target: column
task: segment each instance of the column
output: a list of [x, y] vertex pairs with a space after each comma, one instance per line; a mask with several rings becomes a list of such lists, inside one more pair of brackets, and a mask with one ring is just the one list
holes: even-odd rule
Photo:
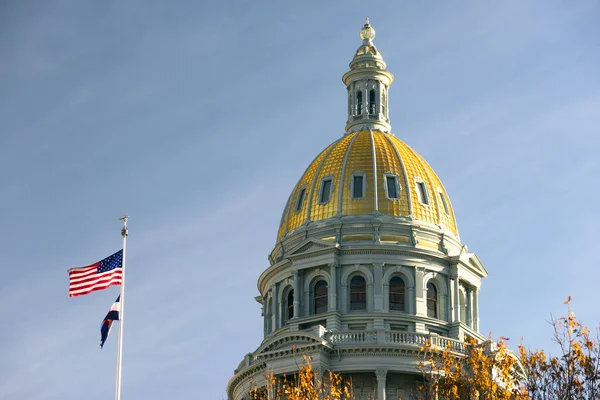
[[386, 383], [387, 369], [382, 369], [378, 368], [377, 370], [376, 368], [377, 388], [377, 400], [386, 400]]
[[267, 307], [268, 303], [267, 296], [263, 297], [263, 302], [261, 306], [261, 316], [263, 316], [263, 325], [264, 336], [265, 338], [268, 334], [268, 324], [267, 320], [268, 316], [268, 311]]
[[329, 265], [330, 269], [331, 282], [329, 284], [329, 292], [328, 307], [328, 311], [337, 311], [337, 286], [338, 277], [337, 279], [338, 274], [339, 264], [335, 263]]
[[453, 321], [457, 323], [460, 321], [460, 312], [459, 285], [458, 268], [457, 264], [451, 265], [451, 274], [453, 290]]
[[425, 293], [424, 280], [424, 268], [420, 267], [416, 267], [415, 280], [415, 297], [416, 315], [426, 316], [427, 314]]
[[299, 300], [301, 295], [300, 290], [300, 276], [299, 271], [293, 271], [293, 288], [294, 292], [293, 305], [293, 314], [294, 312], [293, 318], [297, 318], [300, 317], [300, 302]]
[[408, 289], [406, 301], [408, 301], [408, 313], [414, 315], [416, 314], [415, 297], [415, 287], [413, 286], [409, 286]]
[[479, 332], [479, 325], [478, 304], [478, 298], [479, 288], [475, 288], [472, 293], [473, 295], [473, 329], [478, 332]]
[[374, 284], [367, 281], [366, 287], [367, 291], [367, 312], [373, 312], [374, 308]]
[[473, 321], [474, 323], [473, 315], [474, 317], [473, 308], [473, 294], [474, 290], [470, 287], [467, 292], [468, 296], [468, 306], [467, 323], [469, 327], [473, 328], [474, 324]]
[[278, 322], [279, 318], [278, 314], [279, 304], [279, 297], [277, 292], [278, 288], [279, 285], [277, 283], [273, 286], [272, 291], [272, 329], [273, 331], [277, 329], [279, 327]]
[[[424, 281], [425, 269], [421, 267], [415, 267], [415, 306], [416, 310], [415, 314], [419, 316], [427, 316], [426, 289], [424, 285]], [[422, 322], [415, 322], [414, 326], [415, 332], [420, 333], [426, 333], [427, 331], [425, 324]]]
[[454, 281], [450, 275], [448, 278], [447, 284], [448, 300], [448, 307], [449, 322], [453, 323], [454, 321], [455, 323], [454, 316], [454, 306], [455, 308], [454, 299], [454, 288], [452, 282]]
[[373, 263], [374, 271], [374, 288], [373, 292], [374, 306], [373, 310], [376, 312], [383, 312], [383, 269], [384, 263]]

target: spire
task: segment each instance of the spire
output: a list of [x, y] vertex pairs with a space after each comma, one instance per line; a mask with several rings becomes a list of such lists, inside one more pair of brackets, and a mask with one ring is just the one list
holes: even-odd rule
[[392, 74], [386, 70], [386, 64], [373, 42], [376, 33], [374, 28], [370, 25], [369, 18], [366, 18], [366, 22], [360, 31], [360, 37], [363, 42], [356, 52], [350, 64], [350, 70], [343, 75], [342, 79], [348, 90], [348, 119], [345, 127], [347, 133], [363, 130], [379, 130], [388, 133], [391, 129], [388, 113], [388, 90], [394, 78]]

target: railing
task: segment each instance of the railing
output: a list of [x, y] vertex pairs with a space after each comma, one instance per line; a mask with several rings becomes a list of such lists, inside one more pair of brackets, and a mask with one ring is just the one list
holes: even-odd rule
[[409, 332], [385, 331], [385, 343], [403, 344], [407, 344], [422, 345], [426, 339], [426, 336], [424, 339], [423, 335]]
[[332, 343], [337, 345], [354, 344], [373, 344], [377, 343], [377, 331], [350, 331], [346, 332], [339, 332], [331, 333], [329, 339]]
[[442, 349], [449, 347], [454, 351], [461, 352], [465, 351], [464, 343], [455, 339], [452, 339], [441, 336], [418, 333], [397, 331], [380, 331], [372, 330], [370, 331], [358, 331], [336, 332], [329, 333], [327, 338], [333, 345], [349, 345], [372, 344], [391, 344], [420, 346], [425, 344], [429, 340], [435, 346]]

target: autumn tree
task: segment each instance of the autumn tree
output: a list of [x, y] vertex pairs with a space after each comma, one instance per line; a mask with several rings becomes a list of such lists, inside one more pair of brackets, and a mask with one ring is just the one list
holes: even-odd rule
[[476, 399], [495, 400], [519, 400], [528, 398], [523, 390], [521, 382], [522, 378], [520, 365], [518, 359], [506, 346], [504, 339], [500, 339], [497, 343], [490, 340], [481, 342], [469, 338], [461, 349], [450, 345], [445, 348], [438, 348], [429, 340], [420, 348], [419, 367], [424, 379], [419, 388], [421, 398], [427, 400], [445, 399], [450, 400]]
[[527, 376], [526, 385], [527, 390], [532, 400], [548, 400], [552, 399], [573, 400], [585, 399], [589, 400], [600, 399], [600, 351], [598, 345], [600, 331], [597, 327], [593, 338], [590, 330], [579, 321], [571, 309], [571, 298], [569, 297], [565, 303], [568, 309], [567, 315], [559, 318], [552, 318], [550, 322], [553, 328], [553, 340], [558, 344], [559, 356], [548, 356], [544, 350], [528, 350], [523, 345], [519, 345], [519, 353]]
[[311, 363], [312, 360], [310, 356], [304, 355], [302, 364], [298, 366], [298, 372], [290, 375], [285, 374], [281, 375], [276, 375], [272, 372], [265, 377], [267, 383], [264, 387], [260, 388], [255, 387], [251, 392], [251, 399], [256, 400], [282, 399], [291, 400], [357, 400], [352, 394], [351, 382], [343, 379], [342, 375], [329, 371], [323, 373], [315, 371]]
[[[522, 345], [518, 347], [519, 358], [507, 347], [506, 339], [478, 341], [471, 338], [460, 344], [454, 342], [445, 347], [439, 347], [429, 339], [419, 348], [418, 365], [424, 379], [418, 388], [418, 398], [428, 400], [600, 400], [600, 328], [596, 328], [594, 335], [579, 321], [571, 310], [569, 298], [565, 303], [568, 308], [567, 316], [550, 319], [553, 330], [553, 340], [558, 344], [559, 356], [550, 356], [543, 350], [529, 350]], [[356, 400], [352, 393], [351, 382], [344, 380], [341, 375], [331, 372], [320, 373], [314, 370], [309, 356], [304, 356], [302, 364], [297, 366], [298, 372], [291, 375], [275, 375], [271, 373], [266, 376], [267, 385], [251, 390], [250, 398], [256, 400]]]

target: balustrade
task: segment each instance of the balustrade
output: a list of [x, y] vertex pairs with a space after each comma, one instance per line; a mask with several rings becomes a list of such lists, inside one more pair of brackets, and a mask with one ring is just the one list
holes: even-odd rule
[[442, 349], [449, 347], [453, 350], [459, 352], [464, 352], [464, 343], [457, 340], [439, 336], [433, 336], [425, 334], [411, 332], [391, 331], [384, 331], [384, 334], [378, 337], [378, 331], [372, 330], [370, 331], [358, 331], [336, 332], [330, 333], [327, 338], [332, 344], [337, 345], [370, 344], [399, 344], [419, 346], [424, 345], [429, 339], [435, 347]]

